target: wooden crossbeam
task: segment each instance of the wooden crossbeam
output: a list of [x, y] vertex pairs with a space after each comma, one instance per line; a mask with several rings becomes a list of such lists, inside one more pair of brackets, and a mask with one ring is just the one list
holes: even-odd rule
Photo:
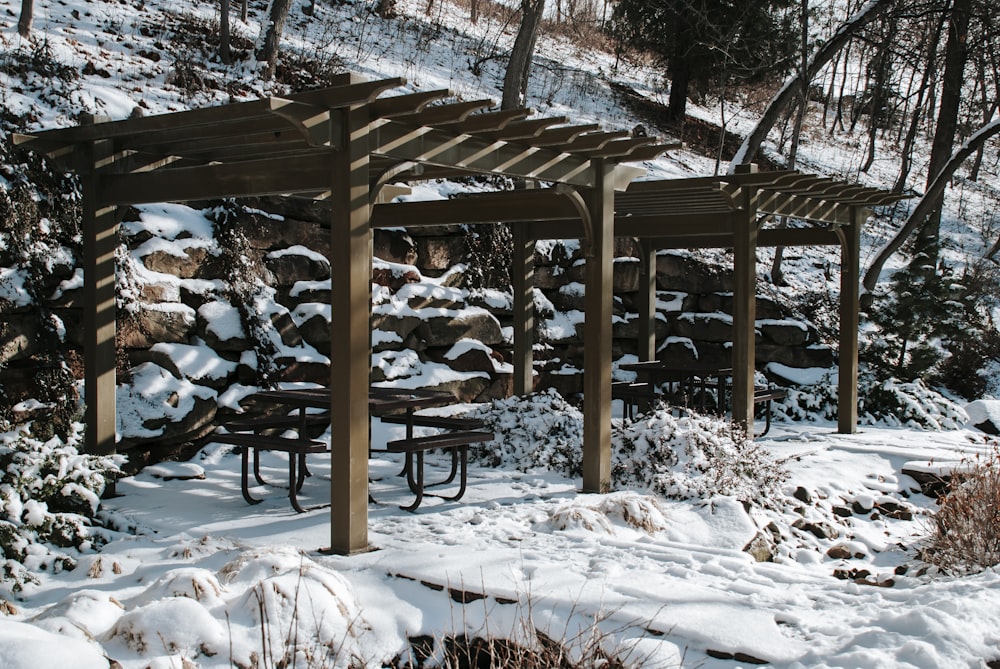
[[550, 189], [526, 189], [522, 190], [478, 194], [445, 200], [395, 203], [375, 207], [372, 219], [373, 227], [383, 228], [460, 223], [470, 224], [504, 222], [560, 220], [579, 218], [579, 212], [565, 196]]

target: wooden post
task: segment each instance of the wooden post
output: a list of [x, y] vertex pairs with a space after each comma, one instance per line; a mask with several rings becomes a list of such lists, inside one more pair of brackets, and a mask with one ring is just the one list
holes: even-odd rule
[[843, 228], [842, 245], [840, 313], [838, 412], [838, 431], [842, 434], [851, 434], [856, 432], [858, 409], [858, 341], [859, 329], [860, 231], [867, 214], [865, 208], [854, 206], [851, 210], [851, 225]]
[[368, 116], [366, 107], [342, 111], [342, 149], [331, 151], [331, 268], [335, 274], [330, 306], [335, 317], [331, 325], [331, 534], [331, 551], [341, 554], [349, 554], [368, 550], [368, 457], [370, 424], [368, 402], [371, 353], [371, 274], [372, 240], [370, 222], [369, 183]]
[[530, 394], [534, 390], [533, 363], [534, 303], [533, 299], [534, 281], [534, 258], [535, 240], [529, 237], [527, 225], [514, 223], [512, 227], [513, 244], [511, 274], [513, 298], [514, 346], [513, 355], [513, 394], [523, 396]]
[[594, 160], [595, 185], [589, 200], [589, 212], [591, 219], [591, 256], [586, 259], [585, 279], [584, 368], [584, 404], [583, 491], [588, 492], [607, 492], [610, 488], [611, 450], [611, 372], [613, 255], [614, 223], [614, 197], [612, 168], [600, 160]]
[[[757, 246], [756, 193], [750, 188], [745, 187], [741, 194], [742, 208], [731, 215], [734, 235], [734, 280], [732, 358], [732, 424], [744, 427], [749, 438], [753, 436], [754, 405], [753, 401], [755, 358], [756, 250]], [[749, 172], [756, 171], [752, 165]]]
[[654, 360], [656, 353], [656, 339], [655, 335], [656, 313], [656, 260], [657, 250], [653, 242], [644, 238], [640, 243], [640, 269], [639, 284], [636, 304], [639, 319], [638, 326], [637, 355], [640, 361]]
[[[90, 144], [87, 157], [88, 169], [82, 180], [83, 197], [82, 219], [84, 289], [84, 307], [83, 311], [85, 368], [85, 451], [92, 454], [113, 454], [116, 450], [116, 274], [115, 253], [118, 245], [116, 207], [107, 205], [99, 201], [100, 174], [98, 168], [111, 154], [112, 148], [109, 141], [97, 141]], [[110, 481], [106, 494], [114, 495], [114, 484]]]

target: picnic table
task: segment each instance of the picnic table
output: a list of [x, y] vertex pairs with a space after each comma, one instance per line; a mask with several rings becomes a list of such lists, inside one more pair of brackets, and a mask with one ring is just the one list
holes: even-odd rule
[[[658, 360], [621, 364], [620, 369], [634, 372], [645, 377], [646, 381], [633, 383], [621, 382], [613, 384], [612, 395], [614, 399], [621, 399], [625, 404], [625, 415], [632, 419], [634, 407], [647, 406], [657, 399], [665, 396], [673, 398], [683, 407], [697, 406], [703, 412], [710, 406], [709, 401], [714, 399], [714, 408], [720, 413], [725, 412], [729, 404], [728, 395], [731, 387], [732, 367], [694, 363], [682, 365], [668, 364]], [[764, 404], [765, 429], [759, 435], [764, 436], [770, 430], [772, 402], [787, 397], [787, 389], [772, 387], [755, 387], [752, 399], [755, 405]], [[663, 385], [669, 385], [668, 392], [663, 392]]]
[[[621, 364], [620, 369], [635, 372], [646, 379], [644, 388], [655, 398], [662, 395], [669, 395], [683, 407], [695, 406], [703, 411], [710, 407], [709, 400], [714, 400], [714, 408], [723, 412], [727, 404], [727, 392], [732, 374], [732, 367], [691, 363], [681, 365], [665, 363], [657, 360]], [[665, 384], [669, 387], [666, 393], [661, 390]]]
[[[406, 437], [388, 442], [384, 452], [404, 453], [405, 457], [404, 471], [409, 488], [418, 497], [414, 503], [400, 508], [413, 511], [421, 504], [424, 494], [423, 456], [426, 451], [435, 448], [449, 449], [452, 454], [452, 470], [448, 479], [432, 485], [448, 484], [461, 472], [461, 486], [458, 494], [448, 498], [457, 500], [464, 494], [467, 480], [467, 449], [470, 444], [493, 439], [492, 433], [481, 431], [482, 423], [469, 420], [417, 415], [417, 410], [447, 406], [455, 402], [454, 396], [448, 392], [425, 389], [407, 389], [379, 386], [371, 386], [368, 401], [370, 415], [380, 417], [388, 422], [401, 423], [406, 426]], [[249, 492], [249, 457], [253, 454], [253, 473], [259, 484], [265, 483], [259, 472], [259, 453], [263, 450], [275, 450], [289, 453], [289, 498], [294, 509], [299, 512], [307, 510], [298, 503], [297, 495], [308, 473], [305, 459], [307, 454], [327, 451], [326, 444], [306, 438], [308, 428], [320, 424], [329, 425], [331, 396], [329, 387], [260, 390], [249, 397], [256, 402], [278, 404], [298, 410], [297, 416], [268, 417], [248, 419], [234, 419], [225, 425], [232, 433], [213, 437], [215, 441], [233, 444], [240, 448], [242, 457], [241, 486], [244, 499], [251, 504], [259, 503]], [[429, 426], [445, 430], [440, 434], [415, 437], [414, 426]], [[262, 433], [277, 429], [297, 429], [296, 438]]]

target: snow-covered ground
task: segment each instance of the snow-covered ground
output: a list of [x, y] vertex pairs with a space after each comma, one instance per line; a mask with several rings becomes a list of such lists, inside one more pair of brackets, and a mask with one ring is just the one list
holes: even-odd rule
[[[915, 557], [934, 505], [901, 470], [909, 462], [935, 466], [995, 448], [981, 433], [863, 427], [857, 435], [837, 435], [832, 423], [778, 423], [760, 445], [788, 470], [774, 504], [750, 508], [725, 495], [672, 500], [641, 485], [622, 486], [610, 495], [581, 495], [578, 481], [547, 469], [523, 470], [508, 458], [497, 468], [473, 464], [468, 495], [458, 503], [429, 498], [415, 515], [397, 509], [409, 501], [394, 461], [373, 459], [369, 554], [330, 557], [328, 511], [293, 514], [280, 488], [257, 489], [265, 503], [248, 507], [239, 494], [239, 457], [211, 444], [192, 462], [157, 465], [119, 482], [121, 496], [106, 503], [123, 530], [98, 552], [83, 553], [74, 571], [43, 571], [0, 615], [0, 669], [106, 667], [111, 657], [125, 668], [274, 667], [288, 647], [298, 648], [294, 666], [377, 666], [409, 651], [409, 638], [425, 634], [437, 639], [463, 633], [523, 637], [533, 628], [580, 648], [596, 635], [608, 649], [646, 667], [729, 668], [764, 661], [775, 667], [979, 668], [1000, 658], [1000, 570], [956, 578], [925, 570]], [[202, 75], [234, 85], [203, 89], [190, 98], [174, 74], [205, 53], [168, 40], [182, 22], [216, 20], [215, 3], [36, 1], [34, 42], [16, 36], [17, 2], [0, 0], [0, 45], [7, 65], [26, 55], [52, 58], [80, 75], [69, 82], [12, 67], [0, 67], [1, 104], [37, 128], [70, 125], [81, 110], [125, 118], [138, 105], [151, 114], [267, 94], [248, 65], [206, 64]], [[407, 76], [409, 91], [448, 87], [464, 99], [499, 96], [502, 59], [485, 60], [481, 77], [471, 74], [470, 64], [512, 39], [514, 29], [489, 16], [473, 27], [455, 7], [438, 0], [431, 16], [422, 18], [426, 2], [400, 1], [406, 19], [382, 25], [363, 3], [317, 3], [317, 17], [290, 21], [283, 44], [340, 62], [368, 77]], [[607, 54], [557, 38], [542, 40], [528, 104], [542, 112], [617, 129], [635, 125], [602, 83], [610, 75], [652, 96], [664, 94], [656, 68], [618, 63]], [[873, 169], [860, 175], [858, 137], [839, 144], [814, 123], [799, 155], [804, 168], [881, 187], [892, 186], [897, 155], [883, 143]], [[951, 262], [981, 251], [993, 226], [992, 188], [956, 181], [963, 195], [946, 213]], [[840, 260], [823, 250], [805, 250], [785, 258], [792, 290], [837, 291], [823, 271]], [[651, 177], [700, 176], [713, 172], [715, 160], [684, 150], [647, 164]], [[337, 479], [324, 458], [314, 457], [302, 501], [321, 503]], [[866, 231], [864, 262], [891, 236], [894, 226], [881, 224]], [[235, 35], [254, 40], [264, 6], [257, 3], [247, 24], [234, 20]], [[756, 562], [744, 548], [756, 539], [772, 543], [773, 562]], [[753, 120], [747, 109], [731, 108], [731, 129], [746, 130]], [[181, 226], [179, 208], [164, 207], [163, 230]], [[281, 481], [283, 462], [267, 456], [264, 474]], [[526, 439], [499, 446], [529, 454], [539, 441]], [[373, 442], [392, 438], [392, 432], [375, 421]], [[715, 109], [692, 106], [692, 114], [718, 120]], [[771, 258], [761, 251], [762, 271]]]
[[[855, 435], [837, 435], [832, 425], [780, 424], [759, 443], [787, 469], [782, 508], [763, 513], [726, 496], [672, 501], [639, 488], [598, 495], [579, 493], [579, 481], [546, 471], [472, 465], [468, 495], [458, 503], [429, 498], [415, 515], [397, 508], [410, 501], [396, 461], [372, 460], [371, 552], [348, 557], [326, 555], [330, 532], [328, 509], [295, 515], [281, 488], [255, 488], [266, 501], [249, 507], [239, 494], [239, 458], [223, 446], [209, 445], [194, 461], [154, 466], [119, 482], [121, 495], [106, 506], [139, 526], [136, 536], [122, 534], [98, 553], [84, 555], [75, 571], [47, 574], [15, 604], [18, 613], [0, 618], [0, 667], [104, 667], [106, 654], [126, 668], [272, 666], [295, 638], [299, 642], [298, 666], [377, 666], [409, 651], [408, 638], [426, 635], [438, 639], [461, 633], [522, 637], [532, 627], [581, 647], [599, 631], [600, 643], [639, 666], [729, 668], [764, 661], [774, 667], [981, 667], [1000, 656], [1000, 570], [958, 578], [922, 571], [915, 555], [934, 505], [901, 470], [906, 462], [951, 461], [992, 448], [982, 434], [966, 431], [934, 432], [865, 428]], [[772, 562], [757, 562], [743, 550], [769, 521], [787, 531], [804, 519], [826, 529], [824, 539], [809, 528], [791, 531]], [[326, 458], [314, 456], [301, 499], [310, 504], [327, 500], [331, 474]], [[280, 481], [285, 468], [276, 456], [265, 456], [264, 476]], [[373, 443], [392, 437], [396, 429], [374, 422]], [[887, 514], [891, 501], [910, 514]], [[446, 462], [437, 459], [432, 474], [440, 475]], [[830, 512], [834, 508], [854, 508], [843, 517]]]

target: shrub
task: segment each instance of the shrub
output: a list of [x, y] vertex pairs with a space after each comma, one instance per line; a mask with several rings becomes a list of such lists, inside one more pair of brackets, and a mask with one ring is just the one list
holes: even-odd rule
[[43, 442], [26, 431], [6, 435], [6, 441], [0, 441], [0, 549], [3, 555], [4, 587], [18, 593], [26, 584], [36, 581], [32, 571], [40, 569], [70, 569], [76, 565], [72, 554], [57, 549], [89, 550], [105, 542], [105, 534], [92, 531], [99, 523], [100, 496], [104, 490], [107, 477], [118, 473], [123, 460], [122, 456], [93, 456], [79, 453], [76, 446], [82, 438], [82, 424], [75, 422], [73, 431], [65, 441], [57, 435]]
[[[864, 424], [935, 430], [960, 429], [968, 419], [963, 408], [919, 380], [906, 382], [893, 378], [879, 378], [870, 370], [861, 370], [858, 380], [859, 406], [859, 421]], [[836, 377], [831, 373], [825, 375], [817, 384], [790, 388], [786, 399], [773, 405], [775, 415], [786, 420], [811, 421], [836, 421], [838, 409], [838, 389]]]
[[940, 508], [933, 516], [930, 539], [920, 555], [923, 560], [950, 574], [969, 574], [1000, 564], [1000, 450], [995, 450], [989, 455], [979, 456], [951, 476], [946, 495], [940, 500]]
[[[623, 422], [614, 428], [612, 436], [612, 484], [619, 487], [643, 486], [657, 493], [674, 498], [711, 497], [715, 495], [735, 496], [742, 501], [768, 506], [786, 475], [780, 464], [750, 440], [730, 427], [728, 419], [694, 414], [678, 418], [662, 407], [629, 422]], [[486, 420], [497, 437], [490, 445], [478, 450], [476, 457], [485, 465], [515, 467], [523, 471], [541, 467], [571, 477], [582, 476], [583, 416], [552, 389], [526, 397], [513, 397], [476, 410], [477, 414]]]

